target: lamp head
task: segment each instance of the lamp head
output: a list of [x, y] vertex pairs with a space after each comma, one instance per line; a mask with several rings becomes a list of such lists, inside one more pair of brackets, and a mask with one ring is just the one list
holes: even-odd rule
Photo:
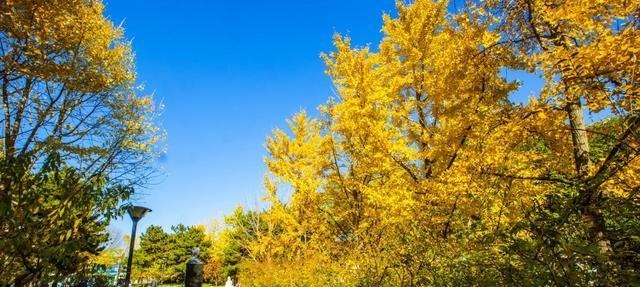
[[127, 211], [133, 221], [136, 222], [140, 220], [143, 217], [149, 212], [153, 210], [150, 209], [145, 207], [129, 205], [127, 209]]

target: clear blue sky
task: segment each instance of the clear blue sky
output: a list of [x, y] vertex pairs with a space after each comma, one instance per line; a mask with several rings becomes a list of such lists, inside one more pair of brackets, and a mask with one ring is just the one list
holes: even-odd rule
[[[312, 113], [334, 93], [331, 81], [324, 73], [325, 67], [319, 55], [333, 50], [332, 37], [334, 33], [351, 36], [354, 46], [375, 45], [381, 40], [382, 12], [395, 14], [394, 0], [254, 1], [210, 0], [182, 1], [105, 0], [107, 16], [116, 24], [123, 22], [127, 39], [133, 39], [139, 82], [145, 85], [147, 94], [154, 92], [156, 101], [164, 103], [165, 109], [160, 120], [168, 136], [168, 152], [162, 161], [166, 175], [157, 185], [151, 186], [134, 202], [154, 210], [140, 222], [139, 233], [152, 224], [163, 226], [167, 230], [175, 224], [207, 224], [213, 219], [220, 219], [239, 205], [256, 206], [263, 194], [262, 181], [265, 170], [263, 159], [266, 153], [263, 145], [266, 137], [276, 127], [286, 128], [285, 120], [302, 109]], [[514, 98], [521, 101], [540, 88], [541, 81], [524, 73], [510, 71], [507, 76], [511, 79], [519, 78], [527, 80]], [[121, 235], [130, 233], [131, 221], [126, 217], [112, 224], [112, 229]]]
[[[107, 16], [117, 24], [124, 20], [126, 38], [133, 39], [139, 83], [144, 84], [146, 93], [155, 92], [155, 100], [164, 102], [165, 110], [160, 120], [168, 136], [168, 152], [162, 163], [167, 176], [158, 184], [148, 188], [137, 202], [154, 210], [139, 223], [139, 233], [152, 223], [167, 228], [176, 224], [203, 224], [227, 214], [240, 204], [247, 206], [255, 205], [263, 193], [262, 180], [265, 170], [263, 162], [265, 137], [276, 127], [285, 127], [285, 119], [302, 109], [316, 114], [316, 107], [333, 94], [331, 81], [324, 73], [324, 64], [319, 57], [320, 53], [332, 51], [332, 36], [335, 32], [351, 36], [355, 45], [377, 44], [381, 37], [381, 13], [395, 11], [394, 0], [252, 1], [179, 1], [105, 0]], [[130, 232], [130, 221], [127, 217], [113, 223], [111, 227], [122, 235]]]

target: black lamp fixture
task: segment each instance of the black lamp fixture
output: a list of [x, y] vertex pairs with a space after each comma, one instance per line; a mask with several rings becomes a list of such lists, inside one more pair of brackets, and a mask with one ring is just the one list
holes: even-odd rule
[[152, 211], [149, 208], [140, 206], [129, 205], [127, 208], [127, 211], [133, 222], [130, 242], [129, 249], [129, 253], [125, 281], [125, 285], [123, 286], [129, 287], [130, 285], [131, 270], [132, 264], [133, 254], [135, 243], [136, 232], [137, 226], [138, 221], [144, 217], [147, 213]]

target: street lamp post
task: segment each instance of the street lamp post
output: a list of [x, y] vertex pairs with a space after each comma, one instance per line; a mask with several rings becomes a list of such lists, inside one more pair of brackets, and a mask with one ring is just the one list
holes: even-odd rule
[[139, 206], [135, 206], [131, 205], [126, 209], [131, 218], [133, 222], [130, 242], [128, 259], [127, 266], [126, 275], [125, 279], [124, 286], [129, 287], [130, 285], [131, 270], [135, 240], [137, 225], [138, 222], [146, 213], [151, 211], [151, 209], [145, 207]]

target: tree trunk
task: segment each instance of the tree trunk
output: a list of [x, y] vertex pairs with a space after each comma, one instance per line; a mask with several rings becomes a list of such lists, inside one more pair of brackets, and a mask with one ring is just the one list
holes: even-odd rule
[[577, 99], [567, 104], [567, 111], [569, 119], [573, 144], [573, 148], [574, 158], [577, 175], [583, 180], [588, 174], [590, 165], [589, 152], [590, 151], [586, 126], [583, 113], [579, 99]]
[[605, 234], [606, 230], [605, 222], [600, 209], [599, 199], [595, 196], [597, 193], [597, 188], [589, 188], [586, 181], [588, 177], [591, 166], [591, 162], [589, 158], [589, 153], [590, 149], [588, 139], [587, 128], [579, 99], [577, 99], [568, 103], [566, 107], [569, 119], [573, 144], [573, 149], [576, 172], [581, 184], [579, 198], [580, 196], [579, 206], [583, 217], [583, 221], [589, 230], [590, 236], [593, 243], [597, 244], [600, 255], [607, 255], [611, 250], [611, 243], [606, 238]]

